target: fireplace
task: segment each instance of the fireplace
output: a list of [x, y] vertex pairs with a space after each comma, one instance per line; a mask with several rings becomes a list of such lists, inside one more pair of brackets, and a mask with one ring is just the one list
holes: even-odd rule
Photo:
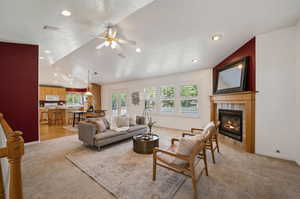
[[239, 141], [242, 142], [243, 136], [243, 112], [238, 110], [231, 110], [223, 109], [219, 109], [219, 121], [221, 121], [219, 132], [222, 134], [231, 138]]

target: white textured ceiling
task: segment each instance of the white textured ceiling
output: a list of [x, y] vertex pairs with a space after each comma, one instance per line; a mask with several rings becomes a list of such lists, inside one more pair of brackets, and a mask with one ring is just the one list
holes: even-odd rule
[[[104, 83], [115, 82], [161, 75], [210, 67], [215, 65], [255, 35], [295, 24], [300, 15], [300, 0], [253, 0], [249, 1], [235, 0], [222, 1], [218, 0], [157, 0], [153, 2], [149, 0], [108, 0], [104, 1], [98, 0], [72, 1], [60, 0], [47, 0], [42, 1], [32, 0], [23, 1], [11, 0], [1, 0], [0, 5], [0, 39], [40, 44], [40, 53], [45, 49], [49, 49], [53, 52], [49, 55], [42, 54], [48, 58], [40, 61], [40, 82], [44, 84], [54, 84], [72, 87], [84, 87], [87, 76], [87, 70], [97, 71], [101, 75], [93, 77], [93, 82]], [[95, 34], [102, 31], [104, 22], [117, 23], [123, 37], [137, 41], [137, 45], [142, 49], [142, 53], [136, 53], [135, 48], [123, 46], [125, 59], [119, 57], [108, 48], [98, 50], [94, 49], [101, 41], [91, 38], [90, 34]], [[44, 25], [58, 26], [62, 29], [57, 32], [45, 32], [40, 28]], [[210, 38], [213, 33], [220, 33], [224, 35], [221, 41], [213, 42]], [[61, 17], [60, 12], [64, 9], [71, 9], [73, 14], [71, 17]], [[112, 12], [107, 12], [105, 5], [110, 2]], [[199, 59], [198, 63], [192, 63], [192, 59]], [[56, 78], [53, 73], [59, 74]]]

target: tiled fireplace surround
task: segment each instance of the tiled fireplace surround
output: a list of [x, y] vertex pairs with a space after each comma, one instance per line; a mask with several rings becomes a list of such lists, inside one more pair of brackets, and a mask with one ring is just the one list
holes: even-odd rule
[[240, 93], [220, 94], [210, 96], [211, 106], [211, 120], [214, 121], [218, 120], [219, 116], [218, 113], [220, 109], [235, 110], [239, 110], [243, 112], [243, 127], [242, 131], [243, 133], [243, 137], [242, 142], [238, 141], [226, 136], [219, 134], [219, 138], [220, 140], [233, 146], [236, 148], [247, 152], [254, 153], [255, 151], [254, 147], [255, 145], [254, 140], [255, 142], [255, 92], [238, 92]]

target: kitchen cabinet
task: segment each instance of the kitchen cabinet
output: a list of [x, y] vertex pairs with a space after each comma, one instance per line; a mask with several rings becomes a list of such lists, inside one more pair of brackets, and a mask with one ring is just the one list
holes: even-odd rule
[[60, 101], [65, 101], [66, 99], [66, 90], [65, 88], [53, 87], [44, 86], [40, 86], [39, 89], [39, 100], [46, 100], [46, 96], [49, 95], [58, 96]]

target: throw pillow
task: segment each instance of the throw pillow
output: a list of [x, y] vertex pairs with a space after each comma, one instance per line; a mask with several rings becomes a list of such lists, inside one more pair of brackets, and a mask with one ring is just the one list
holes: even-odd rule
[[104, 117], [102, 119], [106, 127], [106, 129], [110, 129], [110, 124], [108, 120]]
[[134, 118], [130, 117], [129, 120], [129, 126], [135, 126], [136, 124], [136, 120]]
[[[197, 136], [184, 137], [180, 138], [178, 147], [176, 153], [177, 154], [185, 155], [187, 156], [191, 155], [192, 152], [194, 147], [196, 143], [204, 137], [201, 135], [195, 135]], [[176, 157], [173, 161], [174, 164], [180, 165], [184, 165], [188, 164], [188, 162], [184, 160], [177, 158]]]
[[119, 116], [117, 122], [117, 127], [119, 128], [124, 127], [128, 127], [129, 125], [129, 117], [127, 116]]
[[106, 127], [103, 121], [104, 120], [98, 119], [100, 120], [89, 120], [89, 122], [95, 125], [98, 133], [101, 133], [106, 131]]

